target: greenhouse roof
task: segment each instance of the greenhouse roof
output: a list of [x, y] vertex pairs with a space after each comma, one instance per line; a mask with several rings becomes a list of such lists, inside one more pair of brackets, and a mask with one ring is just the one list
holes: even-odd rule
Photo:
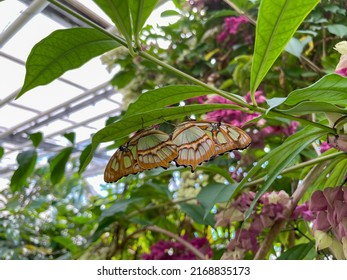
[[[69, 141], [62, 135], [67, 132], [76, 132], [75, 156], [79, 156], [84, 147], [90, 143], [91, 135], [105, 126], [105, 122], [109, 117], [119, 114], [122, 109], [122, 97], [109, 82], [114, 73], [109, 73], [101, 62], [100, 57], [96, 57], [78, 69], [69, 71], [55, 81], [47, 85], [35, 88], [18, 99], [15, 99], [23, 83], [25, 74], [25, 62], [33, 46], [52, 32], [58, 29], [82, 26], [86, 25], [44, 0], [23, 0], [19, 1], [4, 1], [0, 3], [0, 63], [1, 67], [0, 100], [0, 144], [5, 150], [5, 154], [0, 163], [0, 177], [9, 178], [16, 167], [16, 157], [18, 153], [33, 146], [27, 135], [42, 131], [45, 140], [39, 145], [40, 160], [41, 164], [45, 164], [50, 156], [55, 152], [69, 145]], [[96, 5], [92, 0], [77, 1], [67, 0], [61, 2], [69, 6], [104, 28], [109, 28], [113, 26], [110, 20]], [[109, 158], [102, 146], [95, 156], [85, 174], [86, 177], [101, 174]], [[159, 15], [155, 12], [154, 17]]]

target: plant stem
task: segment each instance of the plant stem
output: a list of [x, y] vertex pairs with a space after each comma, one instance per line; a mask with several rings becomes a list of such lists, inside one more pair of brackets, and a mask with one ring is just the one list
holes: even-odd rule
[[287, 210], [284, 214], [284, 218], [278, 221], [271, 227], [270, 232], [266, 236], [255, 256], [254, 260], [260, 260], [265, 259], [267, 253], [273, 245], [273, 243], [280, 232], [285, 225], [287, 221], [290, 217], [295, 209], [298, 203], [304, 194], [307, 190], [313, 183], [316, 177], [316, 175], [321, 173], [327, 165], [316, 165], [306, 176], [305, 178], [292, 195], [291, 199], [291, 203]]
[[256, 26], [256, 21], [249, 15], [244, 11], [241, 9], [234, 3], [228, 0], [225, 0], [223, 1], [238, 13], [241, 15], [243, 15], [247, 18], [249, 22], [255, 26]]
[[[289, 167], [285, 169], [280, 173], [281, 175], [294, 171], [302, 169], [306, 167], [332, 159], [340, 155], [345, 154], [345, 152], [338, 152], [336, 153], [324, 156], [319, 157], [305, 162], [300, 163], [296, 165]], [[245, 188], [255, 186], [265, 181], [266, 179], [266, 177], [262, 177], [262, 178], [257, 179], [245, 184], [244, 187]]]

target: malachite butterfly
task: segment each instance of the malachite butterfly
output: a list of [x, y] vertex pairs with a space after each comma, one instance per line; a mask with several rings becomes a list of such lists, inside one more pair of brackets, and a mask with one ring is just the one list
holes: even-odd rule
[[142, 171], [159, 167], [168, 168], [170, 162], [176, 158], [178, 154], [176, 145], [171, 140], [169, 135], [159, 130], [153, 129], [148, 129], [140, 130], [116, 151], [107, 164], [104, 174], [104, 178], [105, 182], [113, 182], [117, 181], [124, 176], [131, 174], [135, 174]]
[[191, 166], [191, 170], [194, 171], [198, 165], [205, 161], [207, 161], [216, 156], [232, 150], [247, 148], [251, 142], [250, 136], [243, 130], [225, 123], [205, 121], [188, 121], [179, 125], [175, 130], [172, 136], [173, 143], [177, 145], [178, 157], [174, 160], [178, 166]]

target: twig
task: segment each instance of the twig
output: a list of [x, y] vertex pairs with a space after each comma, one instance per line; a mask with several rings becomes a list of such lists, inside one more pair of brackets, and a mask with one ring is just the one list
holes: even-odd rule
[[203, 260], [209, 259], [205, 256], [197, 249], [188, 242], [183, 239], [175, 234], [162, 228], [155, 226], [148, 226], [147, 229], [153, 231], [161, 233], [173, 238], [179, 242], [189, 250], [200, 259]]
[[284, 218], [276, 222], [272, 227], [270, 231], [261, 245], [254, 258], [256, 260], [260, 260], [265, 259], [267, 253], [271, 247], [277, 236], [280, 232], [295, 209], [299, 201], [307, 190], [313, 183], [317, 175], [321, 173], [326, 166], [327, 163], [321, 164], [315, 166], [306, 176], [302, 183], [298, 187], [291, 197], [291, 203], [287, 210], [284, 214]]

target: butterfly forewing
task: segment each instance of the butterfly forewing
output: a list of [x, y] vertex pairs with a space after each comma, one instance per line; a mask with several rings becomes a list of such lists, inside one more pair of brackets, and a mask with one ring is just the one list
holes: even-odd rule
[[199, 127], [203, 130], [208, 134], [210, 134], [215, 144], [216, 150], [216, 156], [224, 153], [230, 151], [237, 149], [244, 149], [249, 146], [251, 142], [251, 138], [246, 132], [239, 128], [225, 123], [221, 123], [205, 121], [194, 121], [195, 125]]
[[216, 154], [215, 145], [211, 137], [200, 128], [193, 123], [189, 122], [185, 122], [177, 127], [174, 132], [172, 136], [172, 142], [177, 145], [178, 157], [174, 160], [178, 166], [191, 166], [193, 172], [199, 164], [203, 162], [208, 160]]

